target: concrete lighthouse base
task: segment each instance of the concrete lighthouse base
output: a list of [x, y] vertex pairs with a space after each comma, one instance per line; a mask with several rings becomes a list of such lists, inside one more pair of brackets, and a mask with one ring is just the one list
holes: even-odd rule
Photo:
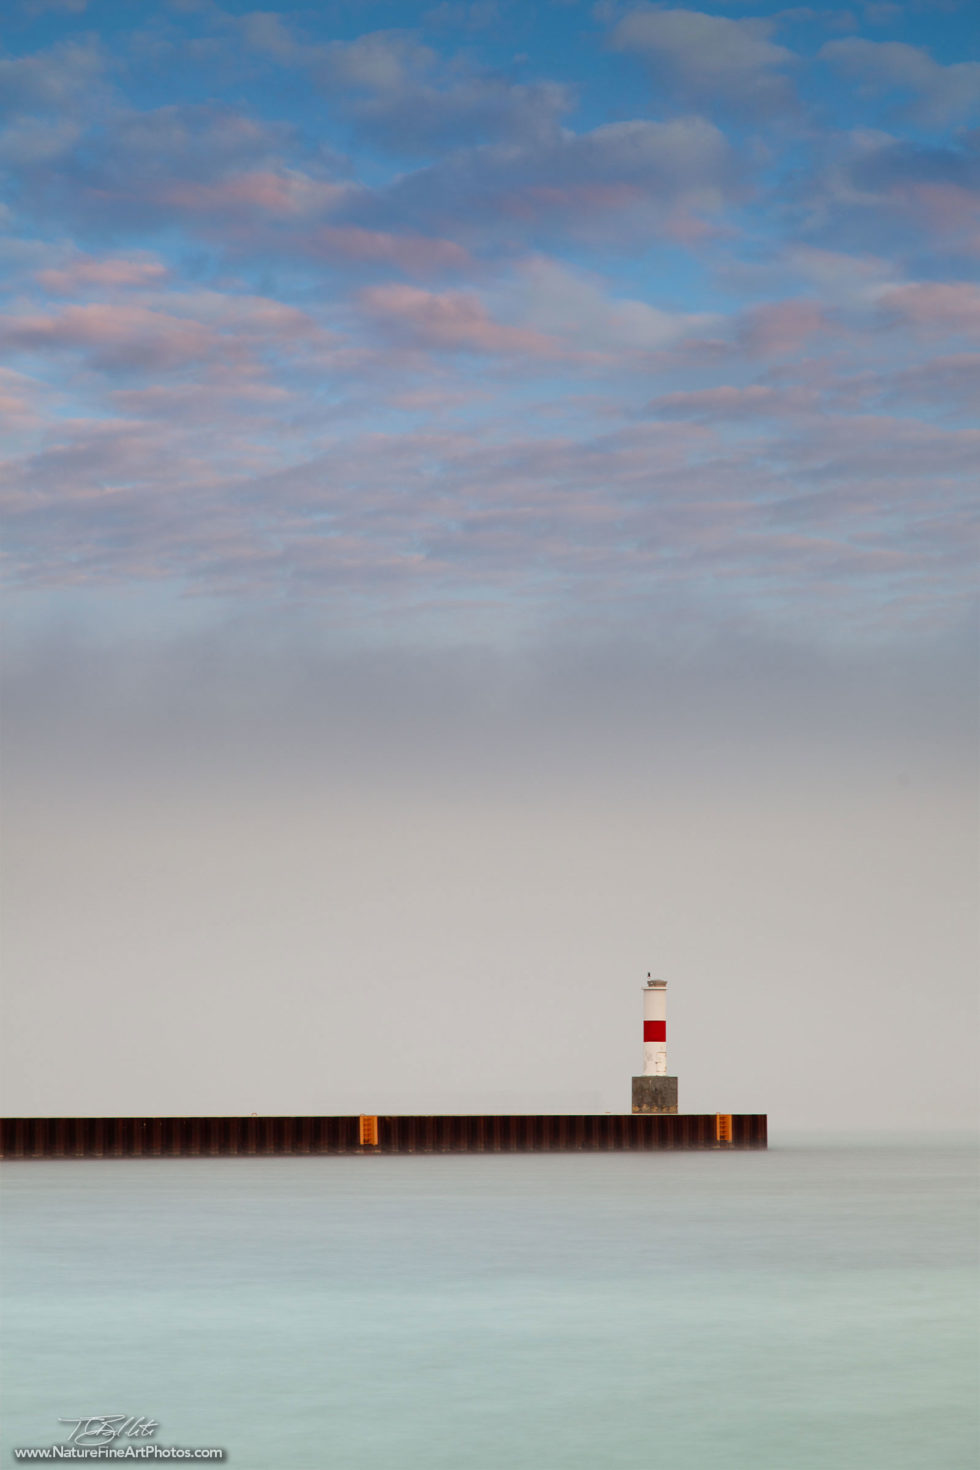
[[632, 1077], [632, 1113], [674, 1114], [678, 1113], [678, 1080], [676, 1076], [656, 1075]]

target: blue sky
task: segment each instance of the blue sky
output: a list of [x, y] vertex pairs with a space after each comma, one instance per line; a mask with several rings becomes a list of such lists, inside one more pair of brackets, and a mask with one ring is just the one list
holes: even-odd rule
[[[415, 1105], [460, 1106], [471, 1027], [454, 986], [506, 986], [477, 1067], [494, 1097], [570, 1096], [549, 1036], [562, 988], [572, 985], [609, 1099], [628, 1067], [632, 975], [655, 968], [689, 986], [689, 1067], [725, 1083], [733, 1106], [766, 1106], [770, 1090], [798, 1120], [820, 1115], [820, 1074], [846, 1013], [855, 1029], [839, 1117], [892, 1118], [896, 1086], [909, 1116], [961, 1117], [972, 936], [975, 668], [972, 627], [980, 369], [980, 83], [975, 8], [967, 3], [831, 6], [446, 3], [251, 9], [246, 4], [9, 0], [0, 70], [4, 293], [0, 356], [8, 662], [6, 716], [13, 881], [8, 967], [16, 980], [15, 1103], [53, 1112], [52, 1079], [23, 1066], [58, 1007], [95, 1046], [94, 1015], [134, 1011], [158, 1043], [99, 1079], [99, 1108], [176, 1110], [355, 1105], [358, 1077]], [[253, 1099], [255, 1047], [293, 1045], [284, 1017], [261, 998], [282, 952], [286, 1013], [311, 1015], [310, 1037], [335, 1036], [333, 1104], [312, 1086], [316, 1064], [276, 1071]], [[377, 990], [408, 974], [420, 1000], [413, 1054], [393, 1065], [376, 1051]], [[769, 1059], [747, 1087], [708, 1015], [728, 1017], [736, 974]], [[95, 1085], [66, 1039], [57, 1069], [64, 1111]], [[215, 1077], [209, 1058], [219, 1017], [239, 1015], [235, 1071]], [[173, 987], [212, 1018], [190, 1042], [161, 998]], [[944, 1092], [937, 1102], [919, 1065], [925, 1015]], [[181, 1092], [166, 1059], [189, 1044], [193, 1053]], [[525, 1046], [505, 1018], [524, 1007]]]
[[972, 570], [963, 525], [977, 454], [977, 110], [980, 86], [969, 6], [752, 7], [359, 5], [259, 11], [207, 3], [126, 6], [68, 1], [14, 6], [7, 29], [5, 378], [12, 455], [6, 516], [11, 573], [42, 606], [47, 591], [165, 589], [173, 596], [322, 601], [452, 640], [483, 609], [477, 636], [494, 638], [494, 609], [531, 631], [588, 599], [599, 618], [636, 626], [664, 599], [722, 615], [876, 635], [953, 620]]

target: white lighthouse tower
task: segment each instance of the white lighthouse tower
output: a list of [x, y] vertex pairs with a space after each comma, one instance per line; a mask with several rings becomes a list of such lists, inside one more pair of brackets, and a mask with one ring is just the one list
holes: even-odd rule
[[643, 991], [643, 1044], [644, 1066], [643, 1074], [632, 1078], [632, 1111], [646, 1113], [677, 1113], [677, 1077], [667, 1075], [666, 1025], [667, 981], [648, 976]]

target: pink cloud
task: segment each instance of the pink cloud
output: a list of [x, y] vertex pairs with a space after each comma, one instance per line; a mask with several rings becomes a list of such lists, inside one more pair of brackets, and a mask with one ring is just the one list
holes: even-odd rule
[[645, 202], [646, 192], [641, 186], [622, 182], [574, 182], [565, 185], [545, 184], [530, 184], [502, 195], [499, 202], [501, 211], [515, 218], [525, 219], [556, 213], [579, 217], [583, 211], [605, 212], [622, 210]]
[[980, 331], [980, 286], [965, 282], [942, 283], [930, 282], [903, 285], [890, 288], [880, 294], [878, 301], [883, 308], [924, 331], [954, 332], [972, 335]]
[[406, 337], [416, 345], [431, 348], [481, 353], [554, 358], [563, 355], [563, 349], [555, 339], [535, 330], [502, 324], [493, 320], [480, 300], [474, 294], [461, 292], [431, 293], [414, 287], [392, 284], [368, 289], [361, 293], [361, 301], [371, 316], [383, 327], [398, 337]]
[[0, 331], [0, 343], [20, 350], [69, 349], [91, 349], [98, 364], [108, 367], [171, 368], [207, 358], [215, 349], [219, 340], [212, 330], [198, 322], [134, 306], [95, 304], [70, 307], [59, 313], [9, 318]]
[[248, 413], [255, 428], [255, 414], [277, 409], [289, 404], [291, 396], [287, 389], [248, 374], [216, 375], [210, 373], [202, 380], [117, 390], [109, 395], [111, 403], [123, 413], [145, 420], [179, 421], [186, 426], [196, 422], [213, 424], [219, 419], [230, 419], [241, 413]]
[[896, 185], [894, 191], [915, 214], [917, 219], [929, 226], [940, 236], [948, 236], [950, 232], [974, 231], [980, 234], [980, 197], [973, 191], [948, 182], [920, 180], [912, 180]]
[[166, 298], [170, 311], [115, 302], [68, 306], [61, 311], [12, 317], [0, 325], [0, 345], [15, 351], [76, 350], [88, 351], [92, 364], [105, 369], [172, 370], [196, 363], [223, 363], [251, 361], [254, 347], [267, 345], [283, 351], [296, 341], [328, 338], [305, 312], [268, 298], [200, 291], [183, 293]]
[[41, 386], [34, 379], [10, 369], [0, 368], [0, 421], [12, 432], [32, 428], [44, 422], [35, 403]]
[[392, 265], [409, 274], [426, 275], [445, 269], [461, 269], [473, 266], [473, 258], [466, 249], [449, 240], [412, 234], [401, 235], [349, 226], [320, 228], [310, 239], [310, 248], [313, 253], [329, 258], [340, 258], [360, 263]]
[[88, 286], [109, 287], [143, 286], [158, 283], [170, 273], [161, 262], [148, 258], [129, 258], [119, 257], [99, 259], [83, 256], [65, 268], [40, 270], [36, 275], [37, 282], [48, 291], [58, 294], [68, 294]]
[[269, 297], [201, 290], [173, 294], [169, 299], [174, 308], [203, 322], [244, 334], [275, 339], [279, 344], [292, 337], [311, 335], [320, 332], [311, 317], [301, 309]]
[[955, 409], [961, 404], [967, 411], [972, 410], [980, 399], [980, 353], [963, 353], [936, 358], [903, 370], [885, 379], [882, 386], [886, 392], [892, 396], [910, 401], [940, 402], [947, 410]]
[[744, 387], [726, 385], [710, 389], [674, 393], [661, 396], [651, 402], [651, 408], [658, 413], [687, 418], [718, 420], [737, 420], [746, 418], [793, 414], [810, 411], [817, 403], [817, 394], [805, 388], [779, 389], [757, 384]]
[[939, 484], [973, 474], [980, 452], [980, 429], [953, 429], [924, 421], [881, 414], [836, 415], [832, 436], [823, 422], [809, 428], [794, 441], [785, 441], [781, 452], [801, 467], [802, 474], [822, 482], [839, 480], [845, 488], [839, 509], [848, 515], [859, 513], [868, 502], [882, 496], [885, 504], [894, 504], [904, 481], [921, 490], [928, 504], [935, 505]]
[[744, 346], [751, 352], [762, 356], [781, 355], [796, 351], [803, 347], [808, 338], [826, 326], [826, 319], [820, 307], [813, 301], [797, 299], [765, 304], [747, 312], [739, 325], [739, 336]]
[[476, 390], [438, 384], [430, 387], [416, 388], [392, 393], [388, 400], [393, 407], [412, 412], [440, 415], [489, 400], [490, 395]]
[[686, 207], [680, 206], [668, 213], [661, 226], [663, 234], [668, 238], [681, 244], [692, 244], [709, 239], [714, 240], [722, 239], [733, 231], [707, 221]]
[[187, 181], [171, 181], [158, 193], [159, 202], [191, 213], [212, 214], [258, 212], [278, 216], [308, 216], [324, 212], [349, 196], [349, 186], [313, 179], [297, 170], [244, 172], [212, 183], [195, 183]]

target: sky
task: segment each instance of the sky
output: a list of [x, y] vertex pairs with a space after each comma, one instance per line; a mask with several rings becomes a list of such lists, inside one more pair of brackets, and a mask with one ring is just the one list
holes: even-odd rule
[[669, 1058], [684, 1111], [768, 1111], [771, 1129], [955, 1128], [976, 1122], [976, 488], [980, 451], [980, 52], [975, 7], [952, 0], [840, 5], [547, 3], [335, 3], [262, 9], [210, 0], [7, 0], [0, 58], [0, 412], [4, 424], [3, 1111], [69, 1114], [626, 1110], [640, 1052], [641, 986], [648, 971], [669, 980]]

